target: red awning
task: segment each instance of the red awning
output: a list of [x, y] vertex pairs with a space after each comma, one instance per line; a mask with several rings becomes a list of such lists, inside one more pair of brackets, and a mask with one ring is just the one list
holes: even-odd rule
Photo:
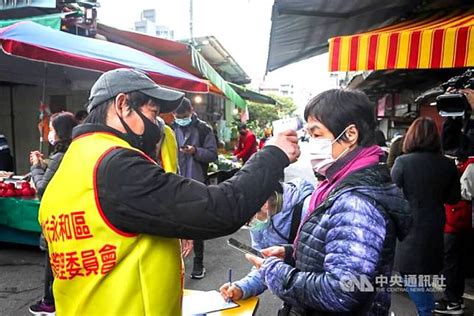
[[474, 66], [474, 9], [462, 12], [458, 10], [448, 13], [442, 12], [429, 16], [422, 16], [415, 19], [405, 21], [386, 27], [355, 35], [334, 37], [329, 40], [330, 71], [350, 71], [396, 69], [431, 69], [469, 67]]
[[121, 67], [139, 69], [145, 72], [157, 83], [171, 88], [194, 92], [205, 93], [209, 91], [209, 85], [207, 81], [197, 77], [171, 64], [156, 57], [132, 48], [117, 44], [85, 37], [81, 37], [42, 26], [32, 22], [22, 22], [0, 29], [0, 43], [3, 53], [32, 60], [103, 72]]

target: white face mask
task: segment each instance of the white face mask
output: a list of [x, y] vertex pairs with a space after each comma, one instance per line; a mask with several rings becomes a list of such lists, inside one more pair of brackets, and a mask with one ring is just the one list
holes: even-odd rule
[[337, 158], [333, 158], [332, 153], [332, 145], [346, 132], [348, 128], [353, 125], [347, 127], [333, 140], [326, 138], [310, 138], [309, 142], [311, 150], [310, 154], [311, 156], [311, 164], [314, 172], [325, 176], [328, 169], [341, 157], [349, 150], [349, 147], [344, 150]]
[[50, 130], [48, 134], [48, 139], [49, 143], [53, 146], [55, 145], [57, 141], [56, 142], [55, 136], [56, 136], [54, 131], [52, 130]]

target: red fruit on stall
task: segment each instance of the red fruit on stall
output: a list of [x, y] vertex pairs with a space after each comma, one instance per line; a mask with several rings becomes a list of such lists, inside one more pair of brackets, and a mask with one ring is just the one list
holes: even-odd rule
[[27, 187], [25, 188], [30, 188], [30, 183], [28, 182], [21, 182], [21, 187], [23, 188]]
[[6, 190], [4, 194], [4, 197], [13, 197], [15, 196], [15, 192], [14, 189], [10, 189], [10, 188]]

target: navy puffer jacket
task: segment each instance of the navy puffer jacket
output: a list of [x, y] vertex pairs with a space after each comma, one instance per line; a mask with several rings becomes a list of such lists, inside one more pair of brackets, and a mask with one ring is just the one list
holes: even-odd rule
[[358, 313], [369, 315], [388, 315], [390, 304], [390, 291], [365, 292], [351, 286], [349, 280], [365, 278], [375, 285], [375, 277], [382, 275], [390, 279], [392, 270], [396, 238], [403, 239], [407, 234], [411, 224], [411, 217], [408, 204], [400, 190], [392, 183], [388, 168], [382, 164], [354, 172], [342, 181], [329, 196], [302, 224], [299, 238], [296, 242], [295, 261], [293, 265], [273, 257], [265, 260], [260, 271], [270, 290], [290, 305], [292, 309], [306, 315], [341, 314], [354, 315]]

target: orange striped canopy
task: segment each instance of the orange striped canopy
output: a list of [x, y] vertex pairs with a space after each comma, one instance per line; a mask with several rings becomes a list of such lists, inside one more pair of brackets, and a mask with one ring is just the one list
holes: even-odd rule
[[424, 16], [368, 32], [349, 36], [342, 36], [329, 39], [329, 71], [338, 71], [380, 70], [391, 69], [429, 69], [467, 67], [474, 66], [474, 9], [463, 12], [457, 11], [448, 14], [442, 12], [428, 16]]

